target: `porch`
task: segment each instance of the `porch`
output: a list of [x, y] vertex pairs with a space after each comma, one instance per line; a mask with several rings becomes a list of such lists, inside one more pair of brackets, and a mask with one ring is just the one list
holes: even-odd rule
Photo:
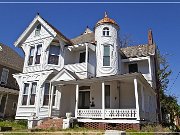
[[61, 94], [60, 117], [64, 117], [67, 112], [71, 112], [73, 117], [77, 118], [79, 120], [85, 121], [90, 119], [93, 120], [113, 120], [111, 119], [118, 120], [135, 121], [146, 120], [154, 122], [156, 121], [156, 95], [154, 91], [141, 74], [137, 73], [132, 74], [120, 75], [105, 77], [94, 78], [81, 80], [57, 81], [52, 82], [52, 86], [59, 86], [59, 91]]

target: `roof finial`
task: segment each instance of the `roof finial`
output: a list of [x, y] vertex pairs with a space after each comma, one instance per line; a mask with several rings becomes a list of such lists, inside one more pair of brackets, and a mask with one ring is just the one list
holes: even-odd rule
[[153, 38], [152, 29], [149, 29], [148, 32], [148, 44], [151, 45], [153, 44]]
[[39, 12], [37, 12], [37, 15], [39, 15]]
[[108, 16], [106, 10], [105, 13], [105, 18], [109, 17]]

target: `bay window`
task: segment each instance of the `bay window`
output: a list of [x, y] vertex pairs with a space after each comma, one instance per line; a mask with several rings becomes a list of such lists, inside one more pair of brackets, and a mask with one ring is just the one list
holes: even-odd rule
[[27, 83], [24, 83], [24, 89], [22, 97], [22, 105], [34, 105], [35, 103], [36, 92], [37, 86], [37, 82], [31, 82]]
[[110, 45], [105, 45], [104, 48], [103, 62], [103, 66], [110, 66]]
[[51, 45], [50, 46], [49, 53], [48, 64], [51, 64], [58, 65], [59, 61], [60, 47], [61, 46]]

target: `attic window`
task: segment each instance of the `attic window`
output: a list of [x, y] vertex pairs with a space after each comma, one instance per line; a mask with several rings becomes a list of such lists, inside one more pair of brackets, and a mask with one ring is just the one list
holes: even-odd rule
[[35, 36], [39, 36], [40, 35], [41, 25], [42, 24], [38, 24], [36, 27], [35, 32]]
[[109, 28], [108, 27], [104, 27], [103, 30], [103, 36], [109, 36]]

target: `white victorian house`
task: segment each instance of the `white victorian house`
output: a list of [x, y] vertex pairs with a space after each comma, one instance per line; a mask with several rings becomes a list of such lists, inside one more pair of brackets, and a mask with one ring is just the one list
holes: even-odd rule
[[16, 47], [22, 48], [25, 54], [23, 73], [14, 74], [20, 88], [19, 97], [16, 115], [16, 119], [28, 119], [33, 116], [38, 120], [41, 120], [48, 117], [66, 117], [66, 113], [71, 113], [73, 118], [76, 118], [78, 122], [82, 123], [86, 126], [92, 127], [103, 124], [107, 126], [110, 122], [113, 127], [124, 125], [134, 127], [135, 124], [137, 128], [141, 123], [150, 122], [157, 122], [157, 110], [158, 110], [156, 85], [157, 79], [157, 69], [156, 48], [152, 38], [152, 31], [149, 31], [148, 36], [148, 43], [146, 44], [121, 48], [119, 37], [119, 25], [112, 19], [111, 19], [105, 14], [104, 18], [97, 22], [93, 33], [88, 27], [83, 34], [73, 39], [68, 39], [60, 32], [45, 20], [38, 15], [34, 19], [18, 39], [15, 43]]

